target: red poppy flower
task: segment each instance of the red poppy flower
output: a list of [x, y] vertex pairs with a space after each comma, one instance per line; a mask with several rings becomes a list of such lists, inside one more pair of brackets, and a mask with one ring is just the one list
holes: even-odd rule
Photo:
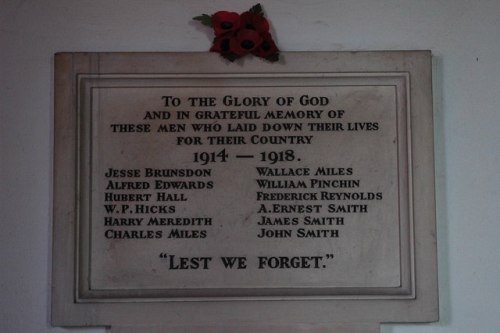
[[224, 11], [218, 11], [212, 15], [204, 14], [193, 17], [194, 20], [199, 21], [204, 25], [213, 28], [215, 35], [210, 51], [219, 53], [224, 58], [231, 62], [248, 54], [252, 54], [265, 59], [270, 62], [274, 62], [279, 61], [279, 51], [269, 31], [269, 23], [265, 17], [261, 4], [256, 4], [247, 11], [240, 14], [234, 12]]
[[226, 53], [230, 52], [230, 40], [232, 37], [231, 33], [226, 35], [223, 35], [215, 38], [212, 46], [210, 49], [211, 52]]
[[279, 51], [270, 33], [266, 33], [262, 35], [262, 41], [257, 48], [255, 48], [252, 52], [254, 55], [262, 58], [266, 58], [278, 53]]
[[265, 33], [269, 31], [269, 24], [267, 20], [264, 16], [248, 11], [241, 14], [241, 28], [243, 29], [247, 29], [254, 30], [260, 33]]
[[254, 30], [247, 29], [243, 29], [238, 31], [235, 37], [231, 38], [230, 43], [230, 51], [240, 57], [241, 57], [253, 51], [259, 46], [262, 41], [262, 39], [258, 32]]
[[239, 13], [224, 11], [219, 11], [212, 15], [211, 20], [214, 31], [216, 36], [219, 36], [231, 32], [238, 30], [240, 27], [240, 23], [241, 21]]

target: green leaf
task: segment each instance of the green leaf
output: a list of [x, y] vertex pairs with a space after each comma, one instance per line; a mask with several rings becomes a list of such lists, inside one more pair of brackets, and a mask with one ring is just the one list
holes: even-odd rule
[[254, 14], [263, 16], [264, 14], [263, 9], [260, 3], [254, 5], [249, 11]]
[[235, 60], [239, 58], [236, 54], [232, 53], [220, 53], [221, 56], [226, 59], [230, 61], [230, 62], [234, 62]]
[[279, 61], [279, 54], [278, 52], [265, 58], [267, 61], [271, 62], [275, 62]]
[[212, 27], [211, 16], [206, 14], [202, 14], [202, 15], [194, 17], [193, 16], [193, 20], [195, 20], [199, 21], [204, 25], [211, 27]]

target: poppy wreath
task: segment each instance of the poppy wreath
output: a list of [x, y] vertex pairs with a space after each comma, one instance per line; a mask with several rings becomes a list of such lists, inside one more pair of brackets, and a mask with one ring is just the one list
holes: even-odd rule
[[271, 62], [275, 62], [279, 60], [279, 50], [269, 31], [269, 23], [264, 16], [263, 10], [261, 5], [257, 4], [247, 11], [240, 14], [235, 12], [223, 11], [219, 11], [211, 15], [203, 14], [192, 19], [199, 21], [203, 24], [212, 28], [215, 36], [210, 51], [219, 53], [223, 57], [232, 62], [237, 59], [245, 56], [249, 54], [265, 59]]

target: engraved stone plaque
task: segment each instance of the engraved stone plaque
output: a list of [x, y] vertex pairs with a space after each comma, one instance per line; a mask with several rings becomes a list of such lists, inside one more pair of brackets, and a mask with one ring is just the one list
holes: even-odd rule
[[[436, 282], [430, 52], [309, 53], [285, 53], [283, 63], [269, 64], [253, 58], [230, 64], [213, 54], [58, 54], [56, 58], [55, 218], [54, 229], [54, 323], [58, 325], [97, 325], [175, 327], [205, 325], [228, 326], [228, 318], [250, 325], [249, 332], [263, 326], [286, 327], [312, 322], [316, 324], [397, 321], [430, 321], [437, 317], [437, 287]], [[181, 314], [187, 309], [203, 312], [194, 321]], [[297, 311], [301, 314], [290, 318], [286, 311]], [[333, 333], [341, 326], [329, 324]], [[264, 312], [269, 320], [260, 322]]]

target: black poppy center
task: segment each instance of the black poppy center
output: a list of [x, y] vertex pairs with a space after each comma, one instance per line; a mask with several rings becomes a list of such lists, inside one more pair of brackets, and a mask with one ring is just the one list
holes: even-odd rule
[[253, 41], [249, 40], [245, 40], [241, 42], [241, 47], [244, 49], [248, 49], [246, 50], [252, 49], [255, 45], [255, 43]]
[[233, 23], [228, 21], [224, 21], [220, 23], [220, 27], [223, 29], [231, 29], [233, 27]]
[[222, 51], [227, 52], [225, 51], [229, 51], [230, 45], [230, 39], [227, 38], [222, 40], [220, 46]]
[[265, 51], [266, 51], [270, 50], [271, 46], [267, 41], [265, 41], [261, 44], [261, 48]]
[[249, 23], [247, 24], [246, 24], [245, 28], [248, 29], [252, 30], [256, 30], [255, 26], [253, 24]]

